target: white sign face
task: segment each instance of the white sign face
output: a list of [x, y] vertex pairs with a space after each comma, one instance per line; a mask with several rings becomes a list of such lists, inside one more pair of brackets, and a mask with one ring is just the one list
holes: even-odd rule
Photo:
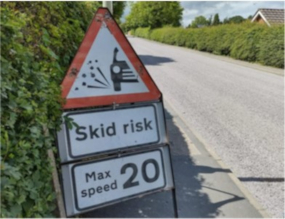
[[79, 126], [68, 129], [67, 125], [65, 126], [69, 155], [74, 158], [86, 155], [100, 152], [113, 150], [125, 147], [129, 147], [153, 143], [157, 143], [159, 140], [159, 134], [156, 111], [154, 106], [150, 105], [150, 106], [137, 107], [133, 108], [104, 111], [92, 111], [77, 113], [69, 113], [65, 114], [67, 117], [72, 119]]
[[122, 49], [110, 31], [106, 26], [102, 25], [93, 43], [79, 72], [75, 81], [72, 86], [67, 98], [75, 98], [86, 97], [101, 96], [116, 95], [136, 93], [145, 93], [149, 91], [137, 72], [134, 68]]
[[159, 149], [154, 151], [112, 159], [97, 162], [93, 162], [82, 164], [76, 164], [71, 168], [71, 172], [73, 180], [73, 184], [75, 203], [75, 208], [79, 211], [123, 198], [165, 187], [166, 183], [162, 153]]

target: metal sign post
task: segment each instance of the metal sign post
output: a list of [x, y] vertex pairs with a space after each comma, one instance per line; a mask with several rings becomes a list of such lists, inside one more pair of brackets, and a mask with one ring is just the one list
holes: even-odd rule
[[103, 7], [108, 8], [111, 14], [113, 14], [113, 2], [111, 1], [102, 1], [103, 5], [102, 3]]

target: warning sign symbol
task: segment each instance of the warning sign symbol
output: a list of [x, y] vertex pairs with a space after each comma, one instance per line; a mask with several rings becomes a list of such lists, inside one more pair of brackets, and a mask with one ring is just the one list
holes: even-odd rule
[[110, 15], [108, 9], [100, 8], [97, 12], [75, 57], [62, 83], [62, 97], [66, 99], [66, 103], [63, 109], [105, 105], [116, 103], [123, 103], [153, 100], [158, 100], [161, 94], [132, 48], [127, 39], [115, 21]]
[[96, 39], [93, 43], [79, 72], [68, 96], [68, 98], [73, 98], [97, 96], [124, 94], [133, 93], [141, 93], [148, 92], [147, 88], [140, 78], [137, 72], [134, 68], [116, 40], [114, 38], [107, 27], [102, 25], [97, 35]]
[[[110, 67], [111, 77], [112, 82], [113, 80], [113, 85], [114, 91], [121, 91], [121, 83], [130, 83], [139, 82], [138, 77], [130, 68], [126, 61], [121, 61], [117, 60], [118, 47], [117, 49], [117, 46], [114, 50], [113, 62]], [[87, 88], [102, 89], [111, 89], [110, 83], [103, 73], [99, 66], [95, 68], [95, 67], [98, 61], [99, 60], [95, 60], [93, 64], [92, 60], [91, 60], [86, 64], [90, 65], [90, 69], [89, 73], [90, 75], [98, 85], [94, 84], [92, 84], [92, 80], [88, 82], [84, 82], [83, 81], [82, 86], [87, 86]], [[87, 78], [87, 76], [84, 72], [82, 75], [83, 78]], [[77, 88], [76, 86], [75, 90], [79, 90], [78, 86]]]

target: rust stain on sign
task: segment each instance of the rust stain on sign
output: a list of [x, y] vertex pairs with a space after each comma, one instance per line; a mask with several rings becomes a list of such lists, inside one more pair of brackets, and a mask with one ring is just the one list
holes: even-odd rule
[[72, 68], [70, 73], [69, 74], [70, 77], [75, 77], [77, 75], [78, 71], [78, 69], [76, 68]]

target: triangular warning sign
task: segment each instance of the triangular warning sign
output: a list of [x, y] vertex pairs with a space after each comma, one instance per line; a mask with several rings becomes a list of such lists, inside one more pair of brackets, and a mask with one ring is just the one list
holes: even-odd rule
[[149, 74], [121, 30], [106, 8], [99, 8], [94, 17], [74, 59], [71, 64], [62, 83], [62, 97], [66, 99], [66, 104], [62, 107], [65, 109], [89, 107], [97, 106], [110, 105], [114, 103], [126, 103], [158, 100], [162, 95], [152, 80]]

